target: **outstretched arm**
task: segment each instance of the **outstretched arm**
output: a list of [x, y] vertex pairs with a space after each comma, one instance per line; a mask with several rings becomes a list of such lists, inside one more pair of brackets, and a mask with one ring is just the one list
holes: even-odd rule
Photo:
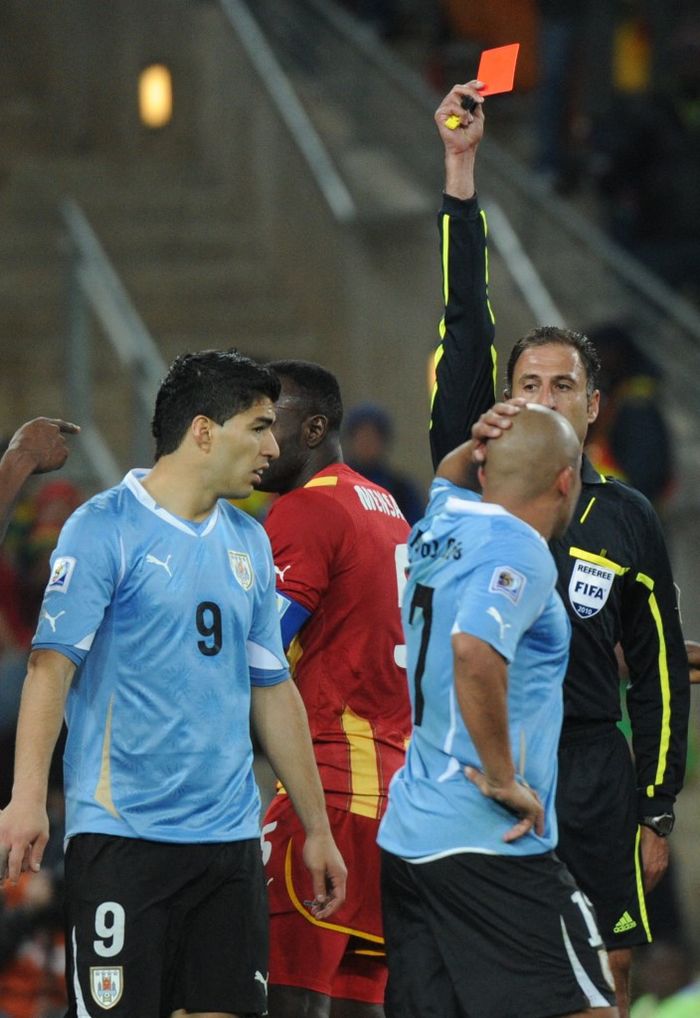
[[324, 795], [313, 752], [305, 706], [292, 679], [270, 686], [254, 686], [252, 690], [252, 720], [257, 736], [273, 770], [287, 790], [306, 833], [304, 860], [313, 880], [314, 904], [311, 910], [315, 917], [323, 919], [333, 914], [345, 899], [346, 868], [332, 836], [326, 811]]
[[77, 425], [57, 419], [37, 418], [22, 425], [11, 438], [8, 448], [0, 461], [0, 542], [3, 538], [15, 503], [23, 485], [31, 474], [48, 472], [58, 469], [64, 464], [69, 452], [64, 435], [78, 433], [80, 429]]
[[[442, 102], [434, 117], [445, 151], [445, 193], [438, 221], [443, 282], [444, 315], [440, 323], [440, 342], [435, 354], [436, 378], [431, 407], [430, 440], [434, 467], [448, 453], [469, 438], [472, 425], [495, 401], [495, 375], [494, 322], [488, 298], [488, 268], [486, 242], [486, 219], [477, 202], [474, 185], [474, 169], [477, 149], [483, 133], [484, 119], [478, 90], [473, 82], [467, 85], [456, 85]], [[460, 100], [465, 94], [478, 100], [478, 105], [472, 114], [461, 109]], [[460, 117], [461, 126], [454, 131], [445, 126], [452, 114]]]

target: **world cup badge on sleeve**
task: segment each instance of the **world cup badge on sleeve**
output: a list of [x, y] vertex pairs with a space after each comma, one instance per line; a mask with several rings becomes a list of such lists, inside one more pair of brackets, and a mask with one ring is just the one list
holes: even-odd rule
[[527, 582], [525, 575], [509, 566], [499, 566], [494, 571], [491, 577], [489, 587], [489, 591], [503, 595], [514, 604], [518, 603]]
[[76, 563], [76, 559], [71, 556], [62, 556], [55, 559], [48, 584], [46, 589], [46, 593], [60, 592], [64, 593], [68, 590]]
[[116, 1005], [122, 997], [124, 985], [122, 965], [117, 967], [90, 967], [90, 987], [93, 1000], [103, 1009], [110, 1009]]
[[250, 589], [253, 583], [254, 575], [252, 564], [249, 555], [243, 552], [237, 552], [229, 549], [228, 553], [230, 565], [234, 576], [241, 587], [246, 591]]

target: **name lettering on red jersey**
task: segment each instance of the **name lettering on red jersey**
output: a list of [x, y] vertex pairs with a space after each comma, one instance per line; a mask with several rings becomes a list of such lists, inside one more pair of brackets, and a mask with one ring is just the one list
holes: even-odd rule
[[403, 515], [396, 501], [393, 496], [386, 492], [358, 485], [354, 485], [354, 490], [357, 495], [360, 502], [364, 509], [370, 511], [377, 511], [394, 518], [403, 518]]

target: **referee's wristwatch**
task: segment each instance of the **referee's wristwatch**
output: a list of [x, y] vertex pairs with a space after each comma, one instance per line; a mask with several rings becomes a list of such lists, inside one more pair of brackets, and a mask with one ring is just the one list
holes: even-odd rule
[[675, 820], [674, 813], [666, 812], [661, 814], [653, 816], [646, 816], [641, 819], [641, 824], [651, 829], [660, 837], [667, 837], [673, 830]]

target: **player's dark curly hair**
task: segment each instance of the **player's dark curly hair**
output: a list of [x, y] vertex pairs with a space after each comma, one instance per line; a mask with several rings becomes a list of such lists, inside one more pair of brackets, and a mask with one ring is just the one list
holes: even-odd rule
[[506, 370], [506, 396], [511, 397], [514, 371], [516, 363], [525, 350], [541, 346], [557, 344], [571, 347], [578, 352], [586, 374], [587, 384], [587, 392], [589, 400], [598, 385], [598, 380], [601, 367], [600, 359], [593, 343], [582, 333], [556, 326], [543, 326], [530, 331], [516, 342], [510, 353]]
[[232, 349], [228, 350], [209, 350], [182, 354], [175, 359], [158, 391], [152, 423], [152, 433], [156, 442], [155, 459], [173, 452], [179, 447], [194, 417], [200, 414], [207, 416], [220, 425], [233, 416], [248, 409], [260, 398], [267, 397], [275, 403], [279, 395], [280, 383], [276, 373]]
[[278, 377], [286, 379], [293, 383], [305, 403], [305, 409], [308, 414], [321, 414], [327, 418], [329, 433], [339, 432], [342, 423], [343, 413], [343, 404], [338, 381], [332, 373], [317, 363], [289, 359], [269, 362], [268, 367], [273, 370]]

